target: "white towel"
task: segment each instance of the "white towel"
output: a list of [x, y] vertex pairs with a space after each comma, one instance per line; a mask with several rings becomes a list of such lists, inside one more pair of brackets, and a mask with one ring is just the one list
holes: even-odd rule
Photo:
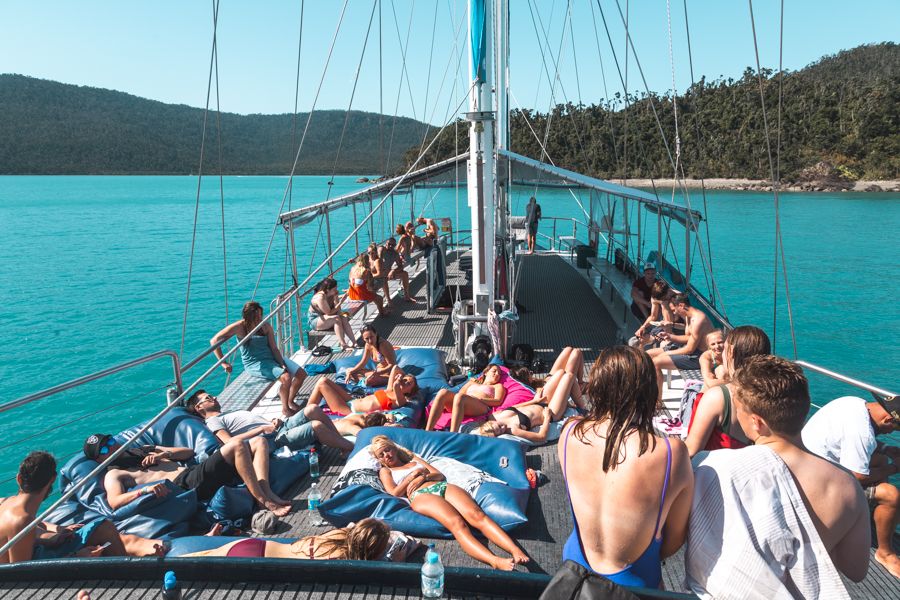
[[849, 595], [811, 519], [787, 465], [767, 447], [749, 447], [738, 450], [720, 450], [695, 456], [695, 488], [689, 525], [686, 565], [687, 584], [701, 599], [775, 599], [790, 598], [849, 599]]

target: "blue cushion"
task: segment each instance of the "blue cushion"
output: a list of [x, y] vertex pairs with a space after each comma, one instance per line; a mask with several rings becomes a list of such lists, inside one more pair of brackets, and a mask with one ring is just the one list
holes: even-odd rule
[[[452, 458], [480, 469], [508, 484], [483, 483], [477, 492], [476, 500], [485, 512], [506, 531], [528, 521], [525, 513], [531, 489], [525, 474], [526, 465], [523, 447], [515, 442], [493, 438], [407, 429], [378, 427], [365, 429], [360, 432], [352, 456], [368, 446], [375, 435], [384, 434], [426, 460], [439, 456]], [[324, 517], [337, 526], [343, 526], [369, 516], [383, 519], [395, 529], [411, 535], [450, 538], [450, 533], [436, 521], [413, 511], [405, 501], [365, 485], [350, 485], [319, 506]], [[505, 457], [506, 467], [501, 466]]]
[[270, 456], [269, 479], [269, 483], [272, 490], [275, 494], [280, 495], [286, 493], [291, 486], [304, 475], [309, 472], [309, 452], [299, 452], [290, 457], [282, 457]]
[[245, 486], [221, 486], [207, 504], [207, 513], [213, 522], [222, 521], [234, 521], [249, 516], [253, 511], [256, 502]]

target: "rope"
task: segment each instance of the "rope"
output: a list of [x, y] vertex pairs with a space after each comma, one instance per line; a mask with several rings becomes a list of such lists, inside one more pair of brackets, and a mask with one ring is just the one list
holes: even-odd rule
[[[305, 4], [305, 0], [301, 0], [298, 42], [297, 57], [297, 62], [295, 80], [295, 91], [293, 111], [292, 116], [291, 139], [291, 156], [293, 156], [296, 144], [296, 131], [299, 103], [299, 98], [301, 66], [301, 57]], [[293, 172], [289, 179], [288, 210], [292, 209]]]
[[671, 69], [672, 83], [672, 98], [674, 118], [675, 138], [675, 156], [676, 160], [675, 173], [677, 179], [681, 155], [681, 144], [678, 121], [677, 94], [674, 57], [672, 38], [670, 0], [666, 0], [667, 18], [668, 50]]
[[186, 329], [189, 305], [196, 242], [203, 168], [203, 162], [205, 154], [205, 146], [211, 90], [212, 88], [213, 64], [216, 54], [216, 44], [218, 8], [218, 0], [213, 0], [213, 36], [208, 81], [206, 102], [201, 137], [201, 143], [193, 224], [187, 283], [179, 355], [179, 360], [183, 359], [186, 335]]
[[[410, 17], [407, 29], [407, 33], [406, 44], [404, 44], [400, 31], [395, 6], [393, 0], [391, 0], [391, 5], [398, 42], [401, 53], [401, 62], [402, 66], [395, 105], [394, 113], [392, 119], [391, 134], [388, 147], [387, 162], [389, 163], [392, 152], [394, 136], [396, 129], [396, 125], [399, 114], [399, 103], [404, 81], [408, 76], [406, 65], [406, 51], [411, 30], [412, 20], [412, 10], [410, 13]], [[414, 119], [416, 113], [414, 103], [412, 99], [412, 92], [411, 87], [407, 81], [407, 87], [410, 94], [412, 114]]]
[[326, 202], [331, 196], [333, 185], [343, 143], [348, 126], [353, 102], [355, 98], [355, 93], [357, 88], [365, 53], [375, 14], [375, 10], [378, 4], [378, 0], [375, 0], [364, 40], [363, 46], [354, 79], [351, 95], [345, 117], [333, 165], [331, 177], [329, 181]]
[[[797, 360], [797, 344], [786, 267], [786, 261], [784, 255], [780, 221], [779, 180], [780, 173], [776, 173], [775, 164], [772, 154], [763, 84], [763, 77], [760, 64], [758, 46], [752, 0], [748, 0], [752, 30], [760, 96], [767, 153], [774, 197], [776, 240], [775, 248], [776, 268], [776, 285], [777, 283], [777, 275], [778, 255], [780, 250], [785, 286], [785, 291], [793, 350], [794, 359]], [[781, 7], [781, 25], [779, 43], [779, 70], [782, 66], [783, 38], [783, 1]], [[774, 328], [776, 322], [773, 315], [773, 354], [775, 350], [775, 341]], [[779, 129], [780, 127], [781, 101], [781, 90], [779, 90]], [[777, 316], [777, 303], [773, 310]], [[780, 153], [780, 147], [775, 151]]]
[[[344, 0], [337, 26], [332, 38], [325, 64], [303, 132], [293, 162], [289, 177], [289, 181], [282, 198], [279, 214], [283, 211], [297, 165], [310, 125], [333, 53], [338, 34], [341, 28], [349, 0]], [[255, 299], [271, 249], [278, 226], [278, 219], [276, 218], [254, 289], [250, 299]]]
[[223, 178], [222, 143], [221, 113], [220, 100], [217, 47], [214, 54], [216, 98], [216, 118], [217, 140], [217, 148], [219, 167], [219, 183], [221, 227], [223, 268], [223, 285], [225, 317], [225, 325], [229, 324], [228, 279], [225, 211], [224, 183]]

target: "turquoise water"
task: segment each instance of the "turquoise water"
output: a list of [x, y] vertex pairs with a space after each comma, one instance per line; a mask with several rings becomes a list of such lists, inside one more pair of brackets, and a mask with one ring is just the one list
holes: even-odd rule
[[[197, 180], [190, 177], [34, 177], [0, 177], [0, 321], [5, 351], [0, 358], [0, 403], [50, 386], [161, 349], [180, 349]], [[896, 306], [900, 268], [896, 260], [896, 233], [900, 228], [900, 194], [783, 194], [781, 211], [800, 357], [894, 390], [900, 377], [895, 345], [900, 336]], [[219, 179], [203, 179], [184, 356], [189, 359], [206, 348], [210, 337], [230, 320], [235, 320], [254, 288], [288, 181], [278, 177], [227, 177], [224, 181], [229, 306], [225, 316]], [[152, 414], [163, 404], [165, 384], [172, 380], [170, 365], [160, 361], [32, 404], [29, 408], [0, 414], [0, 494], [7, 492], [18, 461], [32, 448], [46, 448], [63, 458], [77, 451], [87, 433], [118, 430]], [[736, 324], [755, 323], [772, 332], [773, 236], [771, 195], [742, 192], [709, 192], [707, 212], [715, 271], [730, 320]], [[454, 192], [417, 191], [414, 214], [452, 218], [458, 230], [468, 227], [468, 210], [463, 196], [457, 204]], [[256, 298], [265, 306], [286, 285], [285, 235], [278, 229]], [[324, 258], [324, 242], [316, 222], [301, 228], [297, 240], [301, 276]], [[297, 177], [290, 200], [295, 207], [320, 201], [328, 195], [327, 177]], [[582, 216], [566, 191], [538, 194], [545, 216]], [[853, 389], [812, 376], [813, 400], [821, 403]], [[777, 351], [789, 355], [792, 349], [780, 280]], [[333, 240], [340, 240], [354, 225], [349, 208], [330, 222]], [[331, 198], [362, 186], [351, 177], [336, 178]], [[391, 220], [387, 212], [374, 218], [375, 237], [381, 239]], [[408, 199], [396, 198], [394, 218], [406, 220], [410, 213]], [[530, 190], [513, 196], [513, 211], [521, 213]], [[218, 392], [225, 380], [219, 374], [203, 386]], [[657, 247], [651, 223], [643, 255]], [[213, 363], [209, 359], [187, 375], [187, 382]], [[61, 420], [74, 422], [46, 434], [40, 433]], [[683, 233], [673, 232], [674, 245], [681, 252]], [[545, 218], [541, 230], [550, 235], [553, 222]], [[37, 437], [14, 446], [15, 440], [31, 434]], [[339, 256], [346, 259], [356, 250], [352, 246]], [[693, 195], [694, 207], [702, 206], [700, 194]]]

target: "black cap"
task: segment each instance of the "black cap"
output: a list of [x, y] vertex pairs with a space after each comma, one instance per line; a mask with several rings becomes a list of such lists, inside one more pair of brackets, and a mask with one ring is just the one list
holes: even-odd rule
[[877, 396], [876, 399], [883, 409], [894, 419], [895, 423], [900, 424], [900, 396], [885, 397]]
[[108, 434], [91, 434], [86, 440], [83, 447], [83, 451], [85, 456], [90, 459], [95, 460], [100, 456], [100, 450], [112, 436]]

